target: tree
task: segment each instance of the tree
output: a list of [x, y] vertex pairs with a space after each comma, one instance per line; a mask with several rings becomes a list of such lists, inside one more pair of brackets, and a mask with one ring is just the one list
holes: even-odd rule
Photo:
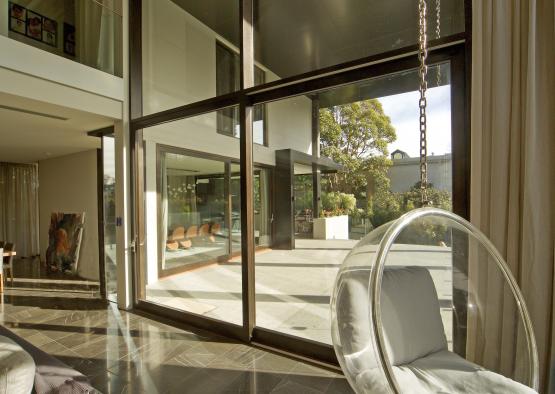
[[[420, 182], [416, 182], [407, 192], [395, 193], [388, 190], [381, 190], [375, 194], [369, 204], [369, 216], [374, 227], [384, 224], [421, 205], [421, 199]], [[412, 235], [410, 239], [405, 239], [403, 233], [398, 240], [407, 243], [436, 244], [441, 241], [447, 241], [446, 236], [446, 229], [443, 225], [420, 223], [411, 225], [414, 231], [407, 232]], [[451, 194], [447, 191], [434, 188], [433, 184], [429, 184], [427, 190], [428, 199], [431, 201], [433, 207], [439, 208], [450, 211], [452, 208], [452, 203]]]
[[388, 157], [388, 144], [396, 140], [396, 134], [389, 117], [385, 114], [380, 102], [375, 98], [363, 101], [321, 109], [319, 116], [320, 120], [321, 150], [322, 155], [330, 158], [343, 166], [343, 170], [329, 176], [329, 187], [331, 191], [340, 191], [344, 193], [353, 194], [358, 197], [366, 193], [367, 179], [373, 177], [376, 187], [388, 189], [387, 169], [392, 164]]

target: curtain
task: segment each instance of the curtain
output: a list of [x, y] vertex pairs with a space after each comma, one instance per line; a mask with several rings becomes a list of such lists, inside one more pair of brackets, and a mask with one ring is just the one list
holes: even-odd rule
[[[554, 311], [555, 291], [554, 285], [555, 243], [555, 79], [553, 73], [555, 65], [555, 9], [553, 0], [473, 0], [472, 56], [471, 139], [471, 221], [489, 237], [507, 261], [523, 292], [531, 317], [538, 346], [540, 366], [540, 386], [542, 392], [555, 392], [555, 315]], [[502, 309], [484, 321], [490, 330], [503, 330], [505, 317]], [[504, 359], [498, 357], [496, 363], [502, 364]]]
[[39, 237], [38, 196], [38, 172], [36, 164], [22, 164], [0, 163], [0, 241], [15, 243], [17, 254], [21, 257], [27, 257], [39, 255]]
[[160, 226], [159, 231], [160, 237], [159, 241], [160, 259], [160, 265], [165, 270], [166, 249], [166, 245], [168, 237], [169, 225], [171, 225], [168, 216], [169, 216], [168, 203], [168, 178], [166, 160], [166, 154], [162, 153], [160, 156], [160, 189], [158, 192], [160, 195], [160, 215], [159, 224]]
[[90, 66], [112, 74], [121, 75], [122, 69], [122, 43], [121, 16], [111, 11], [120, 8], [115, 0], [101, 0], [102, 6], [91, 0], [80, 0], [75, 2], [76, 22], [77, 56], [80, 62]]

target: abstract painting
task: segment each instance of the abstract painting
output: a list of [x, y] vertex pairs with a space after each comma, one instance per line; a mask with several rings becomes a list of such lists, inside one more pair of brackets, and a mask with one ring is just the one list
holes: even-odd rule
[[57, 213], [55, 212], [51, 214], [51, 220], [49, 230], [49, 244], [46, 253], [46, 260], [47, 268], [52, 272], [62, 272], [70, 274], [76, 274], [82, 237], [85, 213]]

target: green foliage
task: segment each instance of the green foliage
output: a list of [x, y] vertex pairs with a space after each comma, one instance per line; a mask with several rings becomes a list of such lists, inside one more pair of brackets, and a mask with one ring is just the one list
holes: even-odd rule
[[356, 199], [354, 195], [340, 192], [331, 192], [327, 193], [322, 193], [322, 210], [321, 215], [325, 217], [334, 216], [346, 215], [356, 213]]
[[[374, 228], [395, 219], [400, 216], [420, 206], [421, 202], [420, 186], [418, 182], [410, 190], [400, 193], [394, 193], [388, 190], [380, 190], [369, 203], [368, 211]], [[422, 221], [417, 224], [413, 224], [411, 229], [416, 231], [407, 231], [406, 234], [410, 234], [411, 239], [405, 239], [406, 235], [400, 235], [399, 242], [411, 243], [428, 244], [435, 245], [442, 241], [447, 242], [446, 229], [442, 226], [427, 224]], [[432, 206], [447, 210], [452, 210], [452, 201], [450, 192], [433, 188], [433, 185], [429, 185], [427, 192], [429, 200], [432, 202]]]
[[320, 110], [321, 153], [343, 166], [343, 170], [329, 176], [330, 190], [353, 194], [358, 197], [365, 194], [367, 185], [367, 179], [372, 178], [376, 184], [387, 184], [386, 172], [391, 163], [388, 157], [388, 144], [396, 140], [395, 130], [391, 123], [390, 118], [384, 113], [380, 102], [376, 99], [367, 100]]

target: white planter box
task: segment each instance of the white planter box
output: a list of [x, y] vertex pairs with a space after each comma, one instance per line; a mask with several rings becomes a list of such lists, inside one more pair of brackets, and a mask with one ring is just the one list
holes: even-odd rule
[[313, 239], [349, 239], [348, 219], [348, 215], [343, 215], [341, 216], [337, 216], [321, 218], [315, 218], [313, 221]]

